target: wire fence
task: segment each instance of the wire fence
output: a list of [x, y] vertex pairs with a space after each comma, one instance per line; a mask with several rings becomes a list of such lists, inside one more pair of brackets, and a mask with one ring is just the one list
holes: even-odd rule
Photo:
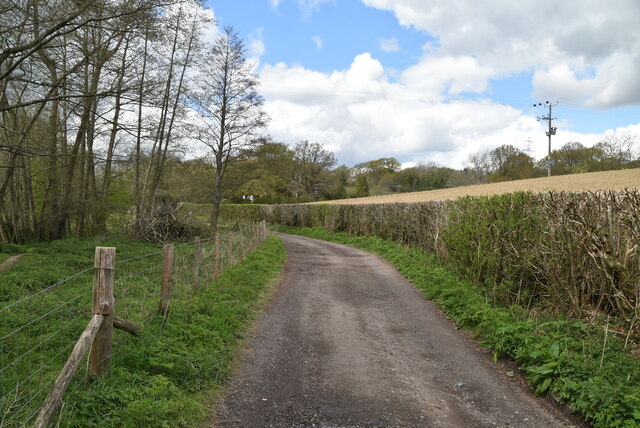
[[[92, 288], [93, 268], [88, 268], [24, 297], [11, 301], [0, 308], [0, 428], [29, 425], [33, 422], [45, 398], [83, 330], [92, 316]], [[174, 246], [171, 299], [189, 299], [199, 287], [203, 287], [226, 269], [238, 263], [259, 245], [266, 236], [265, 229], [257, 224], [241, 226], [239, 231], [227, 233], [216, 238], [200, 239]], [[154, 317], [163, 316], [158, 310], [160, 299], [159, 291], [163, 269], [163, 252], [159, 251], [122, 260], [116, 260], [114, 285], [115, 315], [132, 323], [143, 329]], [[132, 336], [125, 334], [114, 335], [113, 352], [130, 342]]]

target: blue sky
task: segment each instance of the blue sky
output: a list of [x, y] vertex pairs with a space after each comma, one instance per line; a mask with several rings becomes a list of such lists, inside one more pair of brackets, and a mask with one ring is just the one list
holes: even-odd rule
[[[265, 62], [273, 64], [280, 62], [290, 63], [298, 63], [310, 69], [326, 72], [347, 68], [355, 56], [364, 52], [370, 52], [390, 67], [405, 68], [413, 64], [421, 52], [422, 46], [433, 38], [423, 32], [410, 28], [403, 28], [392, 13], [371, 8], [356, 0], [343, 0], [325, 3], [316, 8], [301, 6], [295, 1], [282, 0], [277, 8], [273, 7], [268, 0], [236, 0], [230, 1], [210, 0], [208, 4], [213, 8], [221, 26], [231, 25], [244, 36], [247, 41], [262, 28], [262, 40], [268, 48], [261, 59]], [[401, 51], [387, 52], [380, 48], [380, 39], [396, 39]], [[313, 39], [318, 37], [322, 40], [320, 50]]]
[[241, 35], [257, 63], [271, 123], [266, 131], [275, 139], [292, 145], [303, 139], [320, 142], [337, 153], [339, 161], [348, 165], [391, 155], [406, 164], [435, 162], [447, 166], [462, 167], [470, 153], [508, 143], [529, 151], [532, 156], [541, 158], [547, 149], [543, 126], [535, 118], [545, 112], [531, 107], [536, 101], [560, 101], [552, 116], [558, 117], [558, 133], [553, 142], [554, 148], [572, 140], [592, 145], [614, 132], [638, 135], [640, 131], [640, 4], [637, 0], [612, 0], [606, 4], [598, 0], [529, 0], [513, 1], [437, 0], [207, 0], [220, 26], [232, 25]]

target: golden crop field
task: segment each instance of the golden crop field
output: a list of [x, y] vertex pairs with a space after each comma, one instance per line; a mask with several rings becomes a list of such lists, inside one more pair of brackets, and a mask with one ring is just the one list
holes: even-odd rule
[[627, 188], [640, 188], [640, 168], [632, 169], [578, 174], [513, 181], [434, 190], [428, 191], [394, 194], [361, 198], [326, 201], [317, 203], [342, 204], [359, 204], [409, 202], [420, 202], [425, 201], [455, 199], [465, 196], [476, 196], [509, 193], [520, 191], [531, 191], [536, 193], [553, 190], [570, 192], [604, 190], [621, 190]]

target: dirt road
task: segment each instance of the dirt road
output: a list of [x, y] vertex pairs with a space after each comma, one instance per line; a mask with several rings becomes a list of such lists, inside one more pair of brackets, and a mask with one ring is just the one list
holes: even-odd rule
[[289, 255], [282, 280], [271, 303], [258, 320], [257, 329], [226, 393], [219, 403], [217, 420], [212, 426], [227, 427], [504, 427], [552, 427], [575, 426], [547, 401], [533, 397], [522, 384], [521, 379], [506, 376], [507, 367], [492, 363], [489, 353], [479, 347], [449, 321], [388, 263], [369, 253], [341, 245], [283, 234]]

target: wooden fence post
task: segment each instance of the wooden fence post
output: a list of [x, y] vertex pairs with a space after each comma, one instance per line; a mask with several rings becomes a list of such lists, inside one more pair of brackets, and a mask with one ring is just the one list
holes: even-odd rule
[[219, 278], [219, 233], [216, 232], [214, 242], [214, 258], [213, 275], [213, 279], [216, 280]]
[[172, 277], [172, 273], [174, 249], [173, 244], [165, 244], [163, 250], [163, 269], [160, 293], [161, 300], [160, 301], [159, 310], [162, 315], [166, 315], [171, 297]]
[[96, 376], [100, 376], [109, 372], [112, 352], [113, 319], [115, 311], [115, 302], [113, 292], [113, 288], [115, 269], [115, 262], [116, 248], [112, 247], [96, 247], [94, 261], [93, 290], [93, 315], [101, 315], [104, 317], [100, 326], [92, 342], [89, 358], [88, 371], [89, 377]]
[[232, 266], [233, 264], [233, 259], [232, 261], [233, 253], [233, 238], [232, 233], [228, 233], [227, 246], [227, 262], [228, 266]]
[[199, 287], [199, 275], [201, 255], [200, 246], [200, 238], [195, 236], [194, 245], [194, 277], [193, 290], [196, 291]]
[[251, 225], [250, 229], [250, 233], [248, 246], [248, 250], [250, 253], [253, 249], [254, 242], [256, 233], [256, 228], [257, 222], [252, 222]]
[[240, 232], [239, 237], [240, 235], [239, 244], [239, 262], [243, 260], [244, 258], [244, 235], [242, 229], [240, 229]]

